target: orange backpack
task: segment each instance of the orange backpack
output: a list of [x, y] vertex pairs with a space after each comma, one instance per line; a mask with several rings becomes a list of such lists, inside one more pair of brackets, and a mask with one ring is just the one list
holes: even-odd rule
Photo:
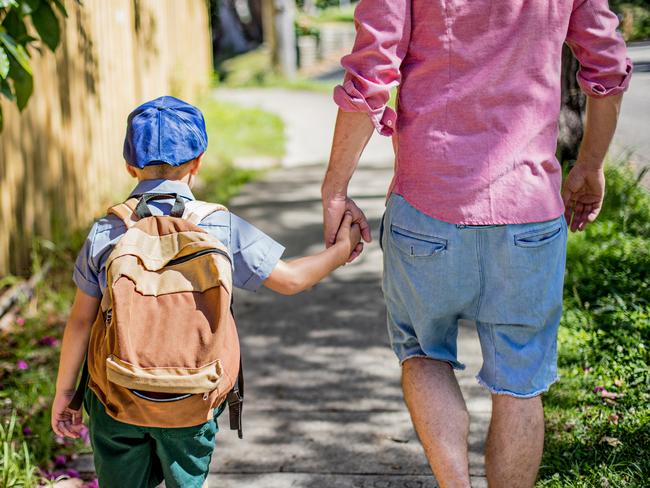
[[[92, 326], [87, 358], [88, 387], [95, 393], [112, 417], [122, 422], [140, 426], [174, 428], [194, 426], [210, 420], [214, 409], [227, 400], [229, 404], [231, 428], [238, 430], [241, 438], [241, 411], [243, 404], [243, 383], [238, 336], [232, 311], [232, 263], [227, 248], [217, 239], [198, 226], [199, 222], [212, 213], [227, 210], [223, 206], [197, 201], [185, 202], [177, 195], [148, 194], [138, 199], [134, 198], [110, 208], [109, 213], [121, 217], [127, 228], [106, 261], [107, 286], [96, 321]], [[154, 198], [176, 198], [170, 216], [153, 216], [147, 205]], [[70, 408], [80, 409], [87, 378], [83, 376]]]

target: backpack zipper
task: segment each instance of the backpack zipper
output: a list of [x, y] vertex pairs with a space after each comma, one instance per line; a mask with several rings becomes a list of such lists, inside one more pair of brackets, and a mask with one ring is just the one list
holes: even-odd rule
[[219, 249], [207, 249], [199, 252], [178, 258], [170, 260], [165, 266], [166, 267], [175, 265], [180, 264], [199, 257], [210, 254], [220, 254], [226, 257], [231, 264], [232, 262], [230, 256], [225, 252]]

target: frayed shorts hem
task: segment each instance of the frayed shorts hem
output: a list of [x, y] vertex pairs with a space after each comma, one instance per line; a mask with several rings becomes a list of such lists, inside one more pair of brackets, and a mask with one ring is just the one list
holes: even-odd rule
[[480, 385], [486, 388], [493, 394], [502, 395], [506, 395], [522, 399], [533, 398], [542, 394], [548, 391], [553, 384], [559, 380], [559, 376], [556, 376], [546, 387], [537, 390], [530, 393], [519, 393], [504, 389], [494, 387], [490, 385], [481, 378], [480, 375], [476, 375], [476, 379]]
[[400, 366], [403, 366], [404, 362], [410, 359], [417, 358], [428, 359], [447, 363], [455, 370], [463, 371], [466, 367], [464, 364], [457, 362], [451, 361], [447, 359], [442, 359], [426, 355], [427, 354], [412, 354], [402, 358], [398, 357]]

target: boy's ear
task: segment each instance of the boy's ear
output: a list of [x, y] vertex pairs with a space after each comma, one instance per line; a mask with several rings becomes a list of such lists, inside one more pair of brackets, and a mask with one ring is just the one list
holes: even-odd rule
[[190, 174], [194, 175], [195, 176], [197, 175], [201, 165], [203, 157], [205, 153], [201, 153], [200, 155], [196, 157], [194, 161], [192, 162], [190, 170]]
[[136, 171], [135, 168], [127, 163], [125, 163], [126, 168], [127, 172], [134, 178], [137, 178], [138, 176]]

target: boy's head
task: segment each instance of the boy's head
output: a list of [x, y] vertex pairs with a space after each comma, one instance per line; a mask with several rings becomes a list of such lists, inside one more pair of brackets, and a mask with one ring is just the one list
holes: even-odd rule
[[142, 180], [156, 178], [179, 180], [190, 174], [197, 174], [202, 156], [207, 147], [207, 136], [204, 118], [199, 109], [171, 96], [164, 96], [140, 105], [129, 115], [123, 153], [130, 174]]

